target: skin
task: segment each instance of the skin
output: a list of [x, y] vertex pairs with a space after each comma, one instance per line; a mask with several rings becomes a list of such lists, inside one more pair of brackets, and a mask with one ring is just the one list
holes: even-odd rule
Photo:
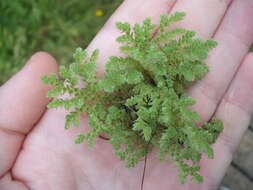
[[[215, 158], [210, 160], [204, 156], [201, 161], [201, 173], [204, 178], [204, 182], [198, 186], [189, 180], [183, 185], [179, 184], [177, 171], [171, 162], [161, 163], [155, 159], [154, 154], [149, 155], [147, 159], [143, 189], [148, 190], [158, 189], [163, 190], [173, 189], [182, 190], [215, 190], [219, 184], [231, 161], [234, 152], [249, 124], [253, 110], [253, 74], [253, 54], [247, 52], [253, 41], [253, 25], [252, 21], [253, 13], [253, 0], [177, 0], [126, 0], [112, 16], [90, 44], [87, 50], [91, 51], [96, 48], [100, 49], [99, 67], [101, 75], [104, 70], [103, 62], [111, 55], [119, 55], [118, 45], [114, 40], [119, 34], [114, 25], [115, 21], [127, 21], [131, 23], [138, 23], [147, 17], [152, 17], [157, 24], [160, 14], [178, 11], [183, 11], [187, 13], [186, 19], [177, 26], [195, 30], [203, 39], [212, 37], [219, 43], [218, 47], [211, 52], [207, 62], [211, 70], [203, 80], [197, 82], [188, 89], [188, 93], [199, 102], [191, 108], [199, 112], [203, 121], [207, 121], [213, 116], [223, 119], [225, 128], [213, 147]], [[45, 93], [51, 88], [42, 84], [39, 77], [57, 71], [56, 61], [48, 53], [40, 52], [32, 56], [24, 68], [14, 76], [0, 88], [0, 190], [79, 190], [120, 190], [141, 189], [144, 161], [140, 162], [135, 168], [126, 169], [123, 162], [119, 161], [112, 149], [103, 139], [98, 139], [94, 149], [87, 148], [85, 143], [80, 145], [73, 144], [77, 134], [88, 131], [87, 118], [84, 113], [81, 126], [72, 128], [66, 131], [64, 125], [66, 111], [59, 109], [46, 110], [46, 106], [50, 100], [46, 98]]]

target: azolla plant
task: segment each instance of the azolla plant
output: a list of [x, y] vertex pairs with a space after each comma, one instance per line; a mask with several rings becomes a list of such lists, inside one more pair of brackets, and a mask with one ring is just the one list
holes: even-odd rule
[[[151, 23], [151, 18], [145, 19], [141, 25], [136, 24], [132, 27], [127, 23], [120, 22], [115, 24], [122, 33], [116, 40], [123, 45], [119, 47], [125, 56], [111, 56], [106, 63], [106, 69], [104, 78], [97, 77], [97, 65], [98, 49], [89, 56], [86, 50], [78, 48], [74, 54], [74, 62], [67, 68], [61, 65], [58, 78], [55, 74], [41, 78], [45, 84], [54, 85], [53, 89], [48, 92], [48, 96], [56, 98], [47, 106], [50, 108], [63, 107], [70, 112], [66, 116], [66, 129], [73, 125], [78, 126], [81, 113], [86, 112], [88, 116], [90, 131], [77, 137], [76, 143], [82, 143], [85, 139], [91, 147], [100, 134], [108, 134], [108, 141], [115, 150], [115, 154], [122, 160], [126, 160], [126, 167], [133, 167], [154, 149], [158, 150], [158, 158], [162, 161], [173, 160], [178, 168], [180, 182], [184, 183], [187, 176], [191, 176], [196, 183], [201, 183], [203, 180], [199, 173], [200, 168], [199, 163], [203, 152], [210, 158], [214, 158], [212, 146], [223, 129], [223, 124], [221, 120], [214, 118], [200, 126], [196, 124], [201, 120], [197, 112], [191, 110], [189, 106], [195, 105], [196, 101], [186, 94], [186, 88], [197, 80], [201, 80], [208, 71], [208, 67], [204, 61], [208, 56], [209, 51], [216, 47], [217, 43], [211, 39], [205, 40], [196, 37], [196, 32], [180, 28], [172, 28], [173, 24], [184, 19], [185, 13], [178, 12], [172, 15], [161, 15], [159, 26]], [[67, 93], [72, 98], [58, 98]], [[83, 87], [79, 86], [80, 80], [84, 83]]]

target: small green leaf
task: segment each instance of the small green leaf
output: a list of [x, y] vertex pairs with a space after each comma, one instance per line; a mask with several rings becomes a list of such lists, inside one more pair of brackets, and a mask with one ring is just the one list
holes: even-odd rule
[[201, 119], [198, 113], [197, 112], [186, 109], [182, 109], [181, 112], [182, 116], [186, 119], [190, 121], [192, 121], [199, 122]]
[[54, 73], [53, 73], [48, 76], [42, 76], [41, 79], [45, 84], [52, 85], [56, 85], [58, 82], [58, 78], [56, 74]]
[[60, 86], [58, 87], [56, 87], [48, 91], [47, 94], [48, 97], [54, 97], [60, 95], [62, 95], [63, 91], [62, 87]]
[[87, 57], [87, 51], [82, 49], [83, 48], [78, 47], [80, 48], [77, 48], [73, 56], [74, 59], [76, 63], [83, 63], [84, 62], [86, 57]]
[[194, 177], [194, 181], [198, 184], [202, 183], [203, 181], [203, 177], [198, 174], [195, 174]]
[[142, 82], [144, 78], [142, 74], [142, 73], [139, 72], [135, 70], [129, 70], [131, 71], [127, 72], [126, 82], [129, 84], [137, 84], [141, 82], [141, 80]]
[[75, 141], [76, 144], [80, 144], [85, 140], [86, 136], [86, 134], [79, 134]]
[[145, 127], [143, 130], [143, 134], [146, 141], [149, 141], [151, 137], [152, 131], [153, 130], [149, 127]]
[[127, 34], [129, 34], [131, 29], [130, 26], [130, 24], [126, 22], [117, 22], [116, 25], [117, 28], [121, 31]]

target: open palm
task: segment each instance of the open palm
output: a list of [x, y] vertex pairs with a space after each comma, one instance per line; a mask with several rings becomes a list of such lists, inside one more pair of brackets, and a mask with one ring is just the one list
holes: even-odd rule
[[253, 75], [253, 55], [248, 53], [249, 46], [253, 41], [253, 23], [251, 19], [253, 15], [253, 0], [148, 0], [126, 0], [118, 9], [91, 43], [87, 50], [91, 51], [96, 48], [100, 48], [100, 74], [104, 69], [104, 62], [108, 56], [120, 54], [115, 39], [119, 34], [114, 26], [115, 21], [127, 21], [133, 24], [141, 22], [145, 17], [151, 17], [157, 23], [160, 14], [182, 11], [186, 12], [187, 16], [185, 20], [178, 25], [182, 27], [194, 30], [203, 38], [213, 37], [220, 44], [211, 53], [207, 63], [210, 67], [210, 71], [203, 80], [199, 81], [189, 88], [188, 92], [198, 103], [191, 108], [199, 113], [203, 121], [208, 121], [213, 115], [224, 121], [225, 129], [214, 145], [215, 159], [210, 159], [203, 157], [201, 161], [201, 173], [204, 177], [204, 184], [197, 185], [190, 181], [183, 185], [179, 184], [177, 171], [172, 162], [160, 163], [153, 154], [149, 155], [146, 161], [142, 161], [133, 168], [124, 168], [124, 162], [118, 160], [109, 144], [104, 139], [98, 139], [94, 148], [90, 149], [84, 144], [79, 145], [73, 144], [76, 135], [87, 130], [87, 118], [84, 114], [80, 127], [64, 130], [65, 111], [58, 109], [47, 110], [46, 106], [49, 100], [45, 98], [45, 94], [49, 87], [42, 84], [39, 77], [57, 71], [57, 66], [55, 60], [47, 54], [41, 52], [34, 55], [22, 70], [0, 88], [0, 190], [78, 190], [132, 190], [175, 189], [179, 190], [194, 189], [212, 190], [216, 189], [226, 170], [231, 160], [232, 155], [249, 123], [253, 108]]

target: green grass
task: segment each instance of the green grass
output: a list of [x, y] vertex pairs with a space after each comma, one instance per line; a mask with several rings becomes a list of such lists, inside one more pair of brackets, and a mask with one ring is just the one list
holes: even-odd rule
[[[71, 60], [74, 49], [79, 46], [82, 47], [86, 47], [91, 40], [122, 0], [10, 0], [1, 0], [0, 5], [0, 84], [7, 80], [10, 76], [21, 68], [29, 57], [36, 51], [48, 51], [62, 64], [66, 64]], [[96, 16], [96, 10], [102, 10], [104, 14], [101, 16]]]

